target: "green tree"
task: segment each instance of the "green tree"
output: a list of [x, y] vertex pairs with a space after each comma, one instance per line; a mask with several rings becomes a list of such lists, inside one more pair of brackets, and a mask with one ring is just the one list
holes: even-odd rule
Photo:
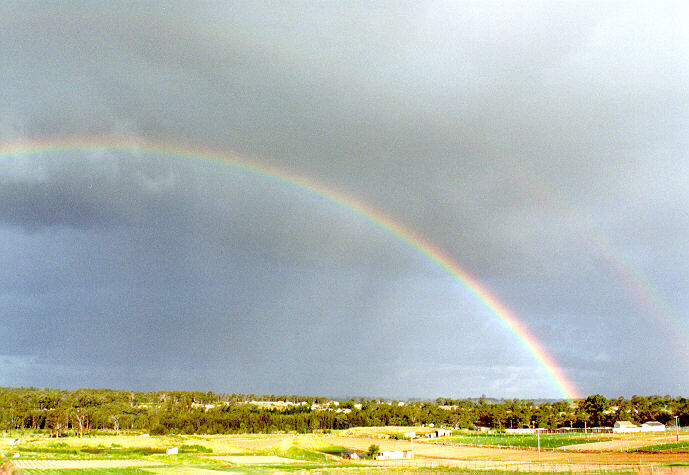
[[599, 394], [595, 394], [587, 397], [583, 404], [583, 412], [587, 417], [588, 423], [592, 426], [601, 426], [605, 418], [605, 413], [610, 406], [609, 401], [603, 396]]
[[368, 448], [367, 451], [367, 455], [372, 458], [380, 451], [380, 447], [379, 446], [375, 444], [371, 444]]

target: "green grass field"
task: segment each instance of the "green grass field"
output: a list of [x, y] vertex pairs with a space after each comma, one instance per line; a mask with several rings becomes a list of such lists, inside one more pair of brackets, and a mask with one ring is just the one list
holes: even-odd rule
[[[69, 437], [57, 439], [38, 434], [21, 437], [20, 445], [9, 445], [6, 439], [0, 440], [0, 455], [7, 461], [12, 461], [11, 454], [17, 452], [21, 454], [20, 461], [54, 461], [53, 465], [27, 465], [18, 473], [28, 475], [51, 474], [107, 474], [120, 475], [131, 474], [200, 473], [204, 470], [251, 473], [290, 472], [316, 470], [320, 473], [339, 473], [357, 471], [374, 472], [382, 468], [373, 463], [355, 464], [340, 458], [342, 451], [370, 441], [361, 442], [360, 437], [343, 438], [335, 435], [295, 434], [269, 435], [227, 435], [149, 436], [100, 434], [83, 438]], [[537, 435], [488, 434], [467, 432], [449, 438], [425, 440], [426, 446], [441, 449], [446, 443], [498, 447], [535, 448], [538, 442]], [[554, 449], [567, 445], [616, 440], [612, 435], [544, 434], [540, 436], [541, 449]], [[671, 443], [642, 447], [636, 452], [654, 452], [689, 451], [689, 442]], [[100, 467], [110, 466], [114, 468], [99, 468], [98, 463], [93, 463], [94, 468], [68, 468], [71, 461], [94, 461], [112, 461]], [[420, 468], [405, 468], [405, 472], [438, 472], [438, 468], [428, 469]], [[380, 445], [400, 446], [401, 442], [370, 439]], [[495, 449], [495, 454], [486, 459], [500, 461], [502, 449]], [[680, 463], [683, 459], [677, 453], [674, 458], [668, 458], [665, 463]], [[473, 473], [464, 469], [439, 469], [443, 472]], [[165, 448], [178, 447], [179, 454], [168, 455]], [[391, 473], [384, 468], [379, 473]], [[118, 463], [125, 460], [137, 463]]]
[[[252, 473], [261, 470], [288, 472], [297, 470], [316, 469], [348, 466], [342, 462], [332, 460], [332, 455], [338, 455], [345, 448], [334, 446], [320, 437], [308, 435], [274, 438], [258, 435], [229, 436], [225, 435], [211, 436], [126, 436], [100, 435], [81, 438], [69, 437], [58, 439], [32, 434], [15, 435], [23, 441], [18, 445], [7, 446], [6, 439], [0, 439], [0, 456], [3, 462], [12, 462], [11, 453], [21, 453], [20, 461], [135, 460], [160, 463], [161, 467], [138, 467], [71, 469], [24, 468], [18, 474], [84, 474], [88, 473], [105, 474], [132, 474], [191, 473], [200, 469], [210, 469], [220, 471], [240, 471], [246, 474], [247, 466], [239, 466], [227, 461], [211, 459], [207, 456], [256, 456], [271, 455], [299, 461], [295, 465], [285, 464], [247, 467]], [[171, 455], [166, 454], [166, 448], [177, 447], [180, 453]], [[233, 445], [234, 441], [248, 442], [249, 448], [244, 448]], [[260, 443], [268, 439], [275, 442], [263, 449]], [[255, 447], [251, 441], [256, 441]]]
[[49, 470], [27, 469], [21, 471], [21, 475], [47, 475], [51, 474], [60, 475], [70, 475], [74, 474], [83, 475], [87, 474], [104, 475], [130, 475], [153, 474], [154, 472], [149, 470], [136, 468], [110, 468], [108, 469], [77, 469]]
[[[438, 439], [445, 441], [462, 444], [495, 446], [508, 447], [527, 447], [534, 448], [538, 446], [538, 436], [534, 434], [522, 435], [494, 434], [473, 434], [469, 435], [454, 436], [449, 438]], [[605, 438], [580, 435], [564, 434], [544, 434], [540, 436], [540, 444], [541, 448], [556, 448], [568, 445], [580, 444], [605, 441], [610, 439]]]
[[634, 452], [649, 452], [672, 451], [685, 451], [689, 452], [689, 441], [683, 441], [681, 442], [676, 442], [659, 444], [640, 447], [633, 449], [628, 450]]

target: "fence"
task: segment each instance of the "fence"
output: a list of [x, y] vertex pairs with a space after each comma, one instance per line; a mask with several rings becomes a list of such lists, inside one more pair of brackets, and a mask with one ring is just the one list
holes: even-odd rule
[[397, 468], [401, 469], [406, 468], [412, 469], [417, 468], [456, 468], [480, 471], [528, 472], [549, 473], [607, 473], [612, 472], [619, 473], [632, 471], [636, 473], [681, 473], [686, 474], [687, 467], [671, 467], [665, 466], [657, 467], [652, 464], [581, 464], [549, 462], [496, 461], [433, 459], [414, 459], [407, 460], [369, 461], [365, 460], [351, 461], [353, 463], [370, 467], [385, 467], [386, 469]]

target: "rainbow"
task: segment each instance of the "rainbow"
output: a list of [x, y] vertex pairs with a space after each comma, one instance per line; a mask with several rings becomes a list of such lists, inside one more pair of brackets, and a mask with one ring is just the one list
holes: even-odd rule
[[416, 251], [439, 267], [478, 300], [520, 343], [536, 361], [565, 399], [574, 400], [581, 398], [579, 391], [544, 347], [527, 329], [512, 311], [486, 289], [480, 282], [465, 271], [445, 253], [416, 232], [377, 209], [358, 199], [319, 182], [310, 177], [285, 170], [271, 165], [249, 160], [232, 153], [224, 153], [200, 147], [190, 148], [189, 146], [140, 140], [124, 141], [70, 139], [11, 143], [0, 145], [0, 159], [65, 152], [100, 153], [107, 152], [163, 154], [172, 158], [191, 160], [204, 160], [226, 164], [236, 169], [283, 183], [306, 193], [317, 196], [357, 215]]
[[[591, 218], [584, 215], [562, 194], [555, 189], [546, 185], [544, 180], [539, 180], [532, 171], [528, 172], [517, 166], [511, 166], [510, 171], [511, 175], [521, 181], [524, 189], [528, 189], [543, 203], [547, 203], [555, 209], [566, 210], [568, 217], [567, 224], [573, 233], [577, 235], [588, 248], [591, 254], [611, 276], [621, 282], [628, 293], [645, 311], [646, 317], [673, 347], [677, 355], [682, 355], [685, 364], [689, 362], [689, 348], [687, 344], [689, 333], [682, 323], [686, 319], [673, 312], [659, 290], [639, 268], [633, 264], [630, 256], [617, 247], [598, 230]], [[503, 166], [509, 166], [510, 162], [505, 160]]]

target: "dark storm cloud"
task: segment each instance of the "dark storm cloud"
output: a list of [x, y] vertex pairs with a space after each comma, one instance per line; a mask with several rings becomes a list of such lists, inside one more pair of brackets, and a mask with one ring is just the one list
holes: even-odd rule
[[[671, 351], [681, 351], [689, 336], [686, 320], [687, 189], [689, 95], [686, 86], [689, 70], [688, 12], [681, 3], [609, 3], [425, 2], [365, 4], [343, 3], [122, 3], [115, 9], [110, 2], [0, 3], [0, 140], [4, 142], [59, 136], [106, 136], [114, 141], [144, 139], [190, 143], [239, 152], [318, 179], [377, 207], [429, 239], [504, 300], [552, 351], [586, 392], [664, 393], [671, 371], [640, 345], [661, 348], [668, 333], [644, 304], [653, 292], [676, 318]], [[217, 335], [219, 309], [229, 307], [247, 318], [228, 338], [227, 348], [240, 347], [235, 364], [274, 373], [292, 368], [300, 382], [326, 370], [255, 363], [248, 348], [255, 344], [265, 351], [295, 321], [297, 329], [281, 349], [298, 359], [300, 334], [326, 342], [342, 339], [377, 361], [416, 331], [428, 345], [443, 341], [442, 325], [419, 328], [410, 323], [427, 312], [458, 328], [457, 343], [501, 334], [499, 355], [488, 357], [488, 343], [475, 344], [474, 362], [455, 351], [442, 376], [478, 395], [489, 381], [478, 374], [476, 361], [494, 361], [494, 377], [517, 395], [530, 361], [511, 366], [514, 342], [478, 308], [452, 309], [463, 291], [413, 253], [344, 210], [266, 182], [143, 157], [114, 157], [2, 163], [0, 171], [0, 214], [12, 266], [0, 279], [8, 283], [16, 272], [26, 277], [21, 291], [52, 287], [43, 276], [58, 268], [62, 244], [50, 247], [55, 231], [83, 242], [64, 281], [65, 294], [50, 304], [63, 309], [71, 285], [90, 279], [101, 283], [111, 271], [115, 282], [148, 282], [150, 295], [169, 302], [170, 321], [182, 321], [205, 301], [208, 307], [194, 319], [208, 326], [199, 335]], [[356, 337], [387, 321], [395, 336], [377, 349]], [[256, 308], [265, 308], [282, 330], [269, 333], [262, 342], [250, 337], [263, 322]], [[101, 295], [112, 309], [133, 290], [128, 283]], [[175, 341], [173, 322], [151, 320], [168, 329], [150, 351]], [[150, 300], [135, 300], [127, 313], [149, 319]], [[29, 256], [43, 245], [54, 266], [42, 269]], [[308, 350], [337, 366], [343, 354], [325, 348]], [[343, 269], [328, 289], [317, 269]], [[227, 281], [241, 289], [226, 296], [209, 283]], [[122, 321], [128, 335], [142, 333], [134, 318]], [[374, 391], [409, 387], [393, 378]], [[80, 321], [97, 309], [81, 300]], [[322, 324], [311, 331], [305, 322], [317, 313]], [[250, 385], [259, 384], [237, 369], [233, 375]], [[634, 279], [651, 281], [653, 290], [635, 287]], [[643, 383], [626, 360], [649, 375]], [[280, 323], [278, 309], [286, 307], [289, 318]], [[189, 288], [209, 294], [192, 300]], [[429, 313], [435, 299], [447, 302]], [[127, 346], [124, 336], [112, 348]], [[203, 376], [196, 384], [214, 384]]]
[[148, 152], [90, 152], [73, 150], [54, 152], [39, 152], [10, 157], [0, 173], [0, 221], [33, 233], [47, 228], [88, 229], [114, 234], [128, 232], [133, 237], [184, 242], [196, 240], [199, 244], [195, 252], [204, 253], [207, 245], [212, 252], [221, 247], [236, 246], [251, 255], [274, 259], [289, 259], [330, 266], [339, 264], [374, 265], [380, 270], [387, 268], [398, 270], [407, 258], [400, 255], [401, 244], [383, 247], [378, 243], [386, 238], [383, 231], [363, 221], [350, 211], [286, 184], [225, 165], [202, 166], [202, 162], [173, 160]]

